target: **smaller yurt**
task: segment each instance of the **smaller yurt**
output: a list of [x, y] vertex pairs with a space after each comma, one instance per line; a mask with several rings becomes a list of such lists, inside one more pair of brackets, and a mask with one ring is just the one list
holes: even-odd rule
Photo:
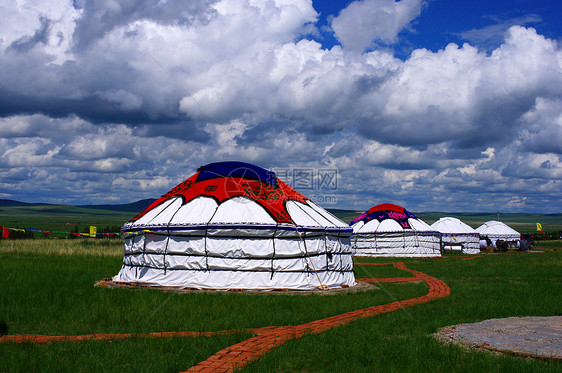
[[422, 220], [402, 207], [394, 204], [384, 203], [373, 207], [353, 220], [351, 224], [354, 234], [352, 238], [352, 247], [356, 256], [416, 257], [434, 257], [441, 256], [440, 238], [441, 234], [432, 228]]
[[125, 237], [123, 265], [112, 281], [156, 286], [220, 290], [272, 290], [277, 289], [310, 290], [355, 285], [350, 239], [352, 228], [277, 178], [275, 173], [244, 162], [219, 162], [200, 167], [196, 173], [169, 191], [122, 227], [122, 232]]
[[520, 233], [516, 231], [507, 225], [502, 222], [498, 221], [489, 221], [476, 228], [476, 230], [480, 235], [482, 237], [487, 237], [492, 243], [496, 248], [496, 241], [501, 240], [506, 241], [508, 245], [512, 247], [516, 247], [521, 237]]
[[467, 254], [475, 254], [480, 252], [479, 233], [474, 229], [457, 218], [449, 217], [444, 217], [433, 223], [430, 227], [434, 230], [439, 231], [442, 235], [442, 246], [444, 251], [458, 251]]

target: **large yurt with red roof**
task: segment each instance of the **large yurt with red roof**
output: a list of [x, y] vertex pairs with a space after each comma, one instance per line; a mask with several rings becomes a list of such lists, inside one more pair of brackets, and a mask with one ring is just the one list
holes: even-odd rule
[[384, 203], [373, 207], [356, 218], [351, 223], [354, 233], [352, 240], [354, 255], [361, 256], [411, 257], [430, 257], [441, 256], [440, 239], [440, 233], [431, 228], [427, 223], [400, 206], [388, 203]]
[[350, 239], [352, 228], [277, 178], [275, 173], [247, 163], [239, 162], [219, 162], [200, 167], [196, 173], [165, 194], [121, 228], [125, 239], [123, 266], [112, 281], [171, 287], [224, 290], [235, 289], [271, 290], [276, 289], [308, 289], [350, 286], [355, 284]]

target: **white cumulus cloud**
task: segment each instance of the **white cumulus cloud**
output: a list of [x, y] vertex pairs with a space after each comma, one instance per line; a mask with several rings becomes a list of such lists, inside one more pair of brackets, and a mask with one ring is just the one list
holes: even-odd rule
[[409, 25], [411, 21], [419, 16], [422, 6], [422, 0], [403, 0], [399, 1], [391, 0], [362, 0], [352, 2], [348, 7], [342, 10], [338, 16], [333, 19], [332, 23], [332, 27], [337, 38], [345, 48], [360, 53], [372, 46], [374, 42], [381, 42], [387, 44], [391, 44], [397, 41], [398, 35], [403, 29]]

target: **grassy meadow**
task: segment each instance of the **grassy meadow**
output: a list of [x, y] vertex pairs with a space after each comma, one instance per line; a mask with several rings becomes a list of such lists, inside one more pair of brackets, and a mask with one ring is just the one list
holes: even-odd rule
[[[428, 289], [423, 283], [380, 284], [380, 289], [363, 292], [326, 295], [290, 295], [217, 292], [213, 293], [177, 293], [148, 289], [99, 288], [93, 286], [96, 281], [117, 274], [122, 258], [122, 240], [66, 239], [0, 240], [0, 324], [3, 334], [74, 335], [96, 333], [235, 330], [232, 334], [209, 337], [160, 339], [142, 338], [108, 341], [59, 342], [38, 345], [5, 343], [0, 345], [0, 371], [182, 371], [212, 355], [220, 349], [248, 338], [250, 334], [241, 329], [299, 324], [361, 308], [424, 295]], [[246, 367], [241, 371], [305, 371], [314, 372], [337, 371], [405, 371], [464, 372], [485, 371], [562, 372], [560, 362], [492, 354], [439, 343], [430, 336], [440, 328], [457, 323], [474, 322], [497, 317], [562, 315], [562, 243], [558, 241], [539, 242], [542, 253], [508, 253], [479, 255], [472, 261], [459, 260], [468, 256], [451, 254], [435, 259], [393, 259], [405, 262], [408, 268], [419, 270], [445, 281], [451, 288], [451, 296], [401, 310], [357, 321], [318, 335], [311, 335], [286, 343]], [[362, 266], [358, 262], [355, 268], [356, 277], [395, 277], [408, 275], [390, 266]], [[357, 261], [388, 262], [388, 258], [362, 259]]]
[[98, 232], [103, 232], [104, 229], [109, 230], [114, 233], [119, 232], [122, 225], [137, 214], [134, 212], [123, 211], [121, 212], [108, 210], [88, 208], [65, 205], [43, 205], [35, 206], [0, 206], [0, 226], [19, 229], [32, 228], [44, 231], [56, 231], [53, 233], [45, 234], [37, 232], [33, 234], [35, 238], [64, 238], [68, 237], [68, 232], [89, 232], [89, 227], [92, 225], [97, 227]]

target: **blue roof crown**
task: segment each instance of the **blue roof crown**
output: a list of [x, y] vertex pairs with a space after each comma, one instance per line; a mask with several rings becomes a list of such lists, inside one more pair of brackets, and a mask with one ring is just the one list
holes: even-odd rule
[[216, 178], [237, 177], [260, 181], [277, 187], [277, 177], [275, 172], [266, 170], [260, 167], [248, 163], [235, 161], [228, 161], [226, 162], [218, 162], [205, 165], [198, 168], [199, 174], [196, 181], [201, 181]]

